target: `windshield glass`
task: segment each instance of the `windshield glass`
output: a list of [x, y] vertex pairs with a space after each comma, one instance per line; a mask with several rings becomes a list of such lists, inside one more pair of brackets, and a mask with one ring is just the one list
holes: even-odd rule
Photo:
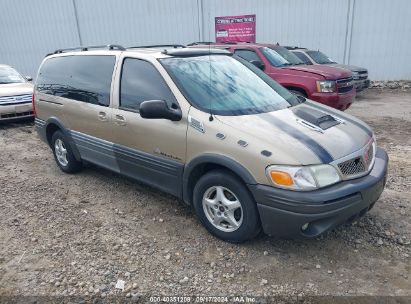
[[336, 62], [332, 60], [327, 56], [323, 53], [319, 51], [315, 51], [309, 50], [311, 51], [307, 51], [307, 53], [316, 63], [321, 64], [327, 64], [336, 63]]
[[0, 67], [0, 84], [20, 83], [26, 82], [25, 81], [25, 80], [17, 71], [10, 67], [6, 67]]
[[272, 65], [276, 67], [286, 66], [293, 65], [297, 65], [304, 64], [302, 60], [301, 60], [294, 54], [285, 48], [283, 47], [277, 46], [279, 47], [272, 48], [264, 47], [260, 48], [260, 50], [270, 63]]
[[221, 115], [243, 115], [260, 113], [273, 111], [286, 108], [291, 105], [286, 99], [292, 99], [293, 98], [289, 92], [284, 89], [277, 91], [254, 72], [239, 61], [230, 56], [222, 55], [213, 55], [209, 56], [202, 56], [179, 58], [166, 58], [160, 60], [186, 98], [195, 106], [203, 111]]

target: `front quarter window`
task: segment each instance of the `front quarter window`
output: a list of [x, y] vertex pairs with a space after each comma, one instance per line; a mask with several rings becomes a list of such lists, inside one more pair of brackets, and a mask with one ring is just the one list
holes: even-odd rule
[[239, 61], [230, 56], [222, 55], [198, 56], [180, 58], [174, 57], [165, 58], [160, 60], [186, 98], [196, 107], [203, 111], [221, 115], [241, 115], [254, 114], [273, 111], [283, 109], [289, 107], [290, 103], [286, 101], [286, 96], [282, 96], [276, 91], [254, 72]]

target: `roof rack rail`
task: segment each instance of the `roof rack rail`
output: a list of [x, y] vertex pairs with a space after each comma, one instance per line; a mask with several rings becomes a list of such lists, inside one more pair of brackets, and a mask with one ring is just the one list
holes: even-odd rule
[[245, 44], [249, 44], [252, 42], [246, 41], [242, 41], [234, 42], [236, 41], [231, 41], [213, 42], [206, 41], [202, 42], [193, 42], [189, 44], [187, 44], [187, 46], [204, 45], [211, 45], [213, 44], [217, 45], [222, 44], [230, 45]]
[[284, 46], [286, 49], [291, 50], [300, 49], [304, 49], [302, 47], [294, 46]]
[[82, 51], [87, 51], [91, 49], [100, 49], [119, 50], [124, 51], [126, 50], [123, 46], [119, 45], [109, 44], [109, 45], [89, 46], [84, 46], [69, 48], [63, 49], [59, 49], [48, 55], [54, 54], [58, 54], [71, 51], [77, 51], [75, 50]]
[[174, 48], [186, 48], [186, 46], [185, 45], [177, 44], [160, 44], [158, 45], [150, 45], [136, 46], [128, 47], [128, 49], [141, 48], [161, 48], [165, 47]]

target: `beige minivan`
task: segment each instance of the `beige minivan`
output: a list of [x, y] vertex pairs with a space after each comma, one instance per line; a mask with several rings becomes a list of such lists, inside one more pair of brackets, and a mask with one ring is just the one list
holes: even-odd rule
[[36, 117], [35, 122], [39, 135], [51, 147], [57, 164], [63, 172], [74, 173], [81, 169], [84, 160], [158, 188], [179, 198], [194, 208], [203, 225], [213, 234], [226, 241], [241, 242], [253, 238], [260, 232], [283, 237], [315, 237], [345, 222], [363, 215], [374, 206], [385, 186], [388, 160], [387, 153], [377, 146], [374, 134], [366, 124], [350, 115], [292, 94], [251, 64], [223, 50], [166, 47], [124, 48], [113, 44], [106, 47], [83, 47], [79, 49], [59, 50], [45, 57], [39, 69], [34, 94]]

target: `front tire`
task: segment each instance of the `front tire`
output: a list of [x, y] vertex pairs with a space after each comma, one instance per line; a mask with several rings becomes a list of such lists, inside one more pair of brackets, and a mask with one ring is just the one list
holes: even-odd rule
[[66, 137], [61, 131], [55, 131], [52, 137], [51, 145], [53, 152], [54, 157], [56, 162], [58, 166], [63, 172], [70, 173], [74, 173], [79, 171], [82, 167], [82, 163], [76, 160]]
[[251, 239], [257, 236], [261, 229], [260, 221], [255, 201], [242, 181], [238, 178], [229, 172], [221, 170], [216, 170], [208, 173], [199, 179], [194, 189], [193, 200], [195, 210], [202, 223], [209, 232], [222, 240], [235, 243], [243, 242]]

